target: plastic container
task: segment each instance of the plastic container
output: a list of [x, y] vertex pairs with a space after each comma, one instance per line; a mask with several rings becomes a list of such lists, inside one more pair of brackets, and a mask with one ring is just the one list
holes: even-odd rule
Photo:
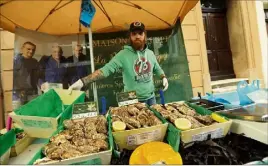
[[[43, 165], [110, 165], [111, 160], [112, 156], [113, 144], [113, 140], [111, 127], [109, 124], [108, 129], [108, 134], [109, 150], [96, 153], [93, 153], [81, 156], [63, 160], [57, 161], [53, 161], [42, 164]], [[28, 164], [28, 165], [32, 165], [35, 161], [44, 157], [44, 156], [41, 149], [31, 160]], [[63, 130], [63, 126], [62, 126], [52, 135], [55, 135], [59, 133], [59, 132]], [[47, 142], [48, 144], [49, 140], [49, 138]]]
[[[138, 147], [138, 146], [148, 142], [157, 141], [163, 141], [165, 137], [168, 125], [168, 123], [165, 123], [160, 125], [144, 128], [143, 128], [128, 130], [112, 132], [114, 139], [115, 142], [118, 146], [120, 150], [125, 149], [129, 150], [133, 150]], [[108, 120], [108, 122], [111, 126], [112, 124], [111, 120]], [[110, 117], [110, 113], [109, 111], [109, 115]]]
[[225, 109], [223, 104], [208, 100], [204, 99], [195, 99], [197, 100], [192, 100], [188, 102], [194, 104], [195, 104], [201, 107], [203, 107], [209, 110], [215, 112], [213, 111], [217, 111], [224, 110]]
[[11, 148], [10, 157], [15, 157], [17, 156], [25, 150], [35, 139], [35, 138], [30, 137], [26, 134], [23, 138], [16, 142], [16, 144]]
[[[169, 122], [169, 126], [170, 125], [177, 129], [176, 130], [180, 131], [180, 135], [173, 135], [173, 137], [177, 137], [178, 138], [173, 140], [177, 140], [180, 138], [183, 143], [189, 143], [199, 141], [203, 141], [208, 139], [209, 137], [213, 139], [214, 138], [218, 138], [223, 137], [227, 134], [230, 129], [232, 122], [233, 121], [226, 118], [224, 118], [228, 121], [224, 122], [215, 124], [203, 127], [192, 129], [184, 131], [181, 131], [174, 126], [174, 124]], [[202, 115], [210, 115], [213, 113], [212, 112], [204, 108], [193, 104], [187, 103], [188, 105], [189, 106], [195, 110], [198, 113]], [[161, 119], [165, 120], [157, 111], [152, 109]], [[179, 147], [175, 147], [178, 149], [175, 150], [179, 150]]]
[[15, 111], [9, 114], [12, 117], [13, 121], [17, 123], [30, 137], [41, 138], [48, 138], [56, 131], [58, 127], [63, 121], [63, 120], [71, 118], [72, 114], [72, 106], [71, 104], [79, 102], [83, 102], [85, 96], [84, 92], [78, 91], [79, 92], [73, 91], [71, 95], [67, 96], [67, 90], [56, 90], [52, 89], [47, 92], [39, 96], [28, 103], [15, 110]]

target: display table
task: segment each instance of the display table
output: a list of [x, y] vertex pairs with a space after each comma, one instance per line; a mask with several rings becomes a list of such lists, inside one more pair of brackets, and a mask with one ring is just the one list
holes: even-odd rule
[[31, 145], [25, 149], [22, 153], [15, 157], [10, 158], [9, 161], [8, 165], [27, 165], [36, 154], [45, 144], [46, 139], [41, 139], [37, 138], [37, 139], [33, 141]]
[[251, 121], [239, 120], [233, 119], [233, 123], [232, 123], [230, 131], [237, 134], [244, 134], [244, 136], [248, 137], [255, 140], [259, 141], [263, 143], [268, 144], [268, 123], [262, 122], [255, 122]]

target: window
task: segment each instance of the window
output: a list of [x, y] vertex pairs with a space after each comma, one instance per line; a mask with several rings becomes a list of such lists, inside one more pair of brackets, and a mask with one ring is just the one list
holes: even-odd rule
[[268, 9], [264, 9], [265, 17], [266, 22], [268, 22]]
[[202, 8], [206, 8], [219, 9], [225, 9], [226, 7], [226, 1], [224, 0], [201, 0], [201, 4]]

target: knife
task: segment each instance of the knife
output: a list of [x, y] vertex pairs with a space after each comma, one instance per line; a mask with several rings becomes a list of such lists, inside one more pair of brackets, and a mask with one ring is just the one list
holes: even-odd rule
[[159, 90], [160, 96], [160, 100], [162, 108], [164, 108], [166, 111], [167, 109], [165, 105], [164, 93], [162, 89]]

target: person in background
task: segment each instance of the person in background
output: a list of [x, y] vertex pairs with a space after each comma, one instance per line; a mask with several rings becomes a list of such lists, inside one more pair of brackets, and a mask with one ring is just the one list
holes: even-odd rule
[[22, 45], [20, 53], [14, 56], [14, 60], [13, 65], [14, 63], [13, 72], [13, 101], [17, 101], [18, 102], [18, 106], [21, 105], [25, 104], [35, 96], [37, 95], [37, 91], [38, 71], [38, 62], [37, 60], [33, 58], [36, 49], [36, 45], [31, 42], [27, 41]]
[[89, 71], [89, 65], [80, 62], [84, 62], [88, 60], [86, 56], [82, 53], [83, 49], [81, 45], [76, 45], [73, 50], [73, 56], [71, 56], [67, 58], [67, 62], [72, 64], [72, 66], [67, 69], [68, 76], [68, 80], [70, 85], [74, 83], [78, 80], [88, 75], [89, 74], [88, 69]]
[[39, 86], [42, 91], [45, 92], [48, 90], [49, 90], [48, 83], [55, 83], [62, 84], [63, 86], [63, 88], [67, 89], [68, 88], [67, 71], [66, 67], [63, 64], [67, 62], [66, 58], [63, 55], [63, 51], [61, 47], [59, 46], [53, 46], [52, 48], [52, 52], [51, 56], [44, 56], [40, 59], [39, 63], [40, 77], [38, 81]]
[[122, 69], [123, 74], [124, 91], [136, 91], [137, 96], [140, 102], [144, 102], [148, 104], [148, 105], [152, 105], [156, 103], [155, 94], [154, 92], [155, 90], [153, 79], [153, 74], [155, 74], [163, 80], [163, 91], [167, 90], [168, 86], [168, 81], [163, 71], [157, 61], [153, 51], [149, 50], [146, 44], [146, 33], [144, 24], [140, 22], [133, 22], [130, 26], [129, 30], [130, 34], [129, 38], [130, 40], [130, 45], [126, 45], [123, 50], [118, 53], [105, 66], [89, 75], [79, 80], [69, 87], [69, 93], [74, 89], [79, 90], [83, 87], [88, 87], [89, 84], [95, 81], [105, 78], [119, 70]]

